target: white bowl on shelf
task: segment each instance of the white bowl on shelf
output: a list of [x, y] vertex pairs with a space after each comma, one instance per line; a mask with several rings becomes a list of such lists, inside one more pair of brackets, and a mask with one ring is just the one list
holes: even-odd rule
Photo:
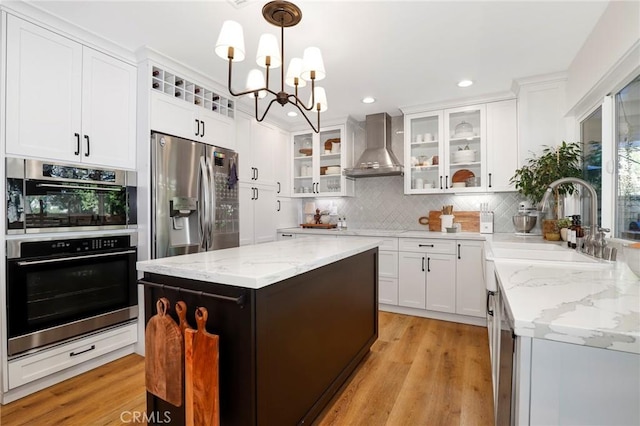
[[339, 174], [340, 172], [340, 166], [328, 166], [326, 170], [326, 174]]
[[452, 163], [464, 163], [475, 162], [476, 156], [476, 150], [460, 150], [452, 152]]
[[455, 182], [451, 184], [452, 188], [461, 188], [466, 187], [466, 183], [464, 182]]

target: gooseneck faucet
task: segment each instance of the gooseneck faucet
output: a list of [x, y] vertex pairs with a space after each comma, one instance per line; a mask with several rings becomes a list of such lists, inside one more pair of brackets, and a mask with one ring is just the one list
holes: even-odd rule
[[548, 203], [554, 189], [560, 185], [568, 183], [575, 184], [579, 184], [586, 188], [590, 193], [591, 198], [590, 219], [590, 232], [585, 242], [586, 252], [596, 257], [602, 257], [603, 249], [606, 244], [604, 237], [604, 232], [609, 232], [609, 230], [599, 228], [597, 222], [597, 212], [598, 204], [597, 193], [594, 187], [583, 179], [572, 177], [565, 177], [557, 180], [551, 183], [548, 187], [541, 202], [541, 208], [543, 212]]

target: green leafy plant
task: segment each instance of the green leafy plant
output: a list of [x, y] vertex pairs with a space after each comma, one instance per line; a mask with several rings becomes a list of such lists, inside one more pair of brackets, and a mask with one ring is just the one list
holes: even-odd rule
[[560, 229], [564, 228], [568, 228], [571, 226], [572, 222], [573, 221], [569, 218], [561, 218], [557, 220], [557, 227]]
[[[509, 183], [515, 184], [516, 190], [536, 205], [540, 203], [549, 185], [555, 180], [566, 177], [576, 177], [580, 178], [584, 175], [580, 164], [581, 158], [581, 146], [579, 142], [566, 143], [564, 140], [558, 147], [546, 146], [540, 155], [527, 160], [527, 164], [516, 171]], [[572, 184], [564, 184], [556, 188], [555, 194], [556, 202], [562, 195], [573, 194], [576, 189]]]

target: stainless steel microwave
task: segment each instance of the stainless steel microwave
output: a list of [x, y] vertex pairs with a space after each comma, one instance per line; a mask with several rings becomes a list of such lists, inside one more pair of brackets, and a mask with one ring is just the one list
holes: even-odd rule
[[49, 161], [13, 158], [6, 158], [7, 185], [6, 204], [7, 234], [33, 233], [78, 230], [119, 229], [135, 227], [137, 223], [136, 194], [136, 172], [78, 165], [56, 163]]

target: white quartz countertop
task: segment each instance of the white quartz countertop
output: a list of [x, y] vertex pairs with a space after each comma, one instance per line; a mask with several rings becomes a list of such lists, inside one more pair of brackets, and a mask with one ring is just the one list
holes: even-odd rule
[[[640, 354], [640, 279], [634, 275], [624, 262], [604, 263], [585, 263], [579, 262], [518, 260], [494, 257], [495, 270], [498, 277], [502, 297], [513, 320], [516, 335]], [[528, 242], [522, 239], [508, 239], [498, 238], [499, 242], [512, 241], [519, 244]], [[560, 253], [558, 247], [548, 247], [547, 253]], [[535, 245], [543, 241], [539, 238], [527, 240]]]
[[137, 262], [136, 266], [139, 271], [254, 289], [258, 289], [371, 249], [378, 246], [380, 242], [361, 238], [336, 239], [311, 238], [287, 240], [172, 257]]
[[416, 230], [392, 230], [370, 229], [353, 229], [349, 228], [345, 230], [339, 230], [335, 228], [331, 229], [317, 229], [296, 227], [294, 228], [285, 228], [277, 230], [280, 233], [288, 233], [308, 235], [325, 235], [348, 236], [359, 236], [382, 237], [391, 238], [395, 237], [408, 238], [426, 238], [449, 239], [460, 239], [485, 240], [485, 234], [470, 232], [447, 233]]

